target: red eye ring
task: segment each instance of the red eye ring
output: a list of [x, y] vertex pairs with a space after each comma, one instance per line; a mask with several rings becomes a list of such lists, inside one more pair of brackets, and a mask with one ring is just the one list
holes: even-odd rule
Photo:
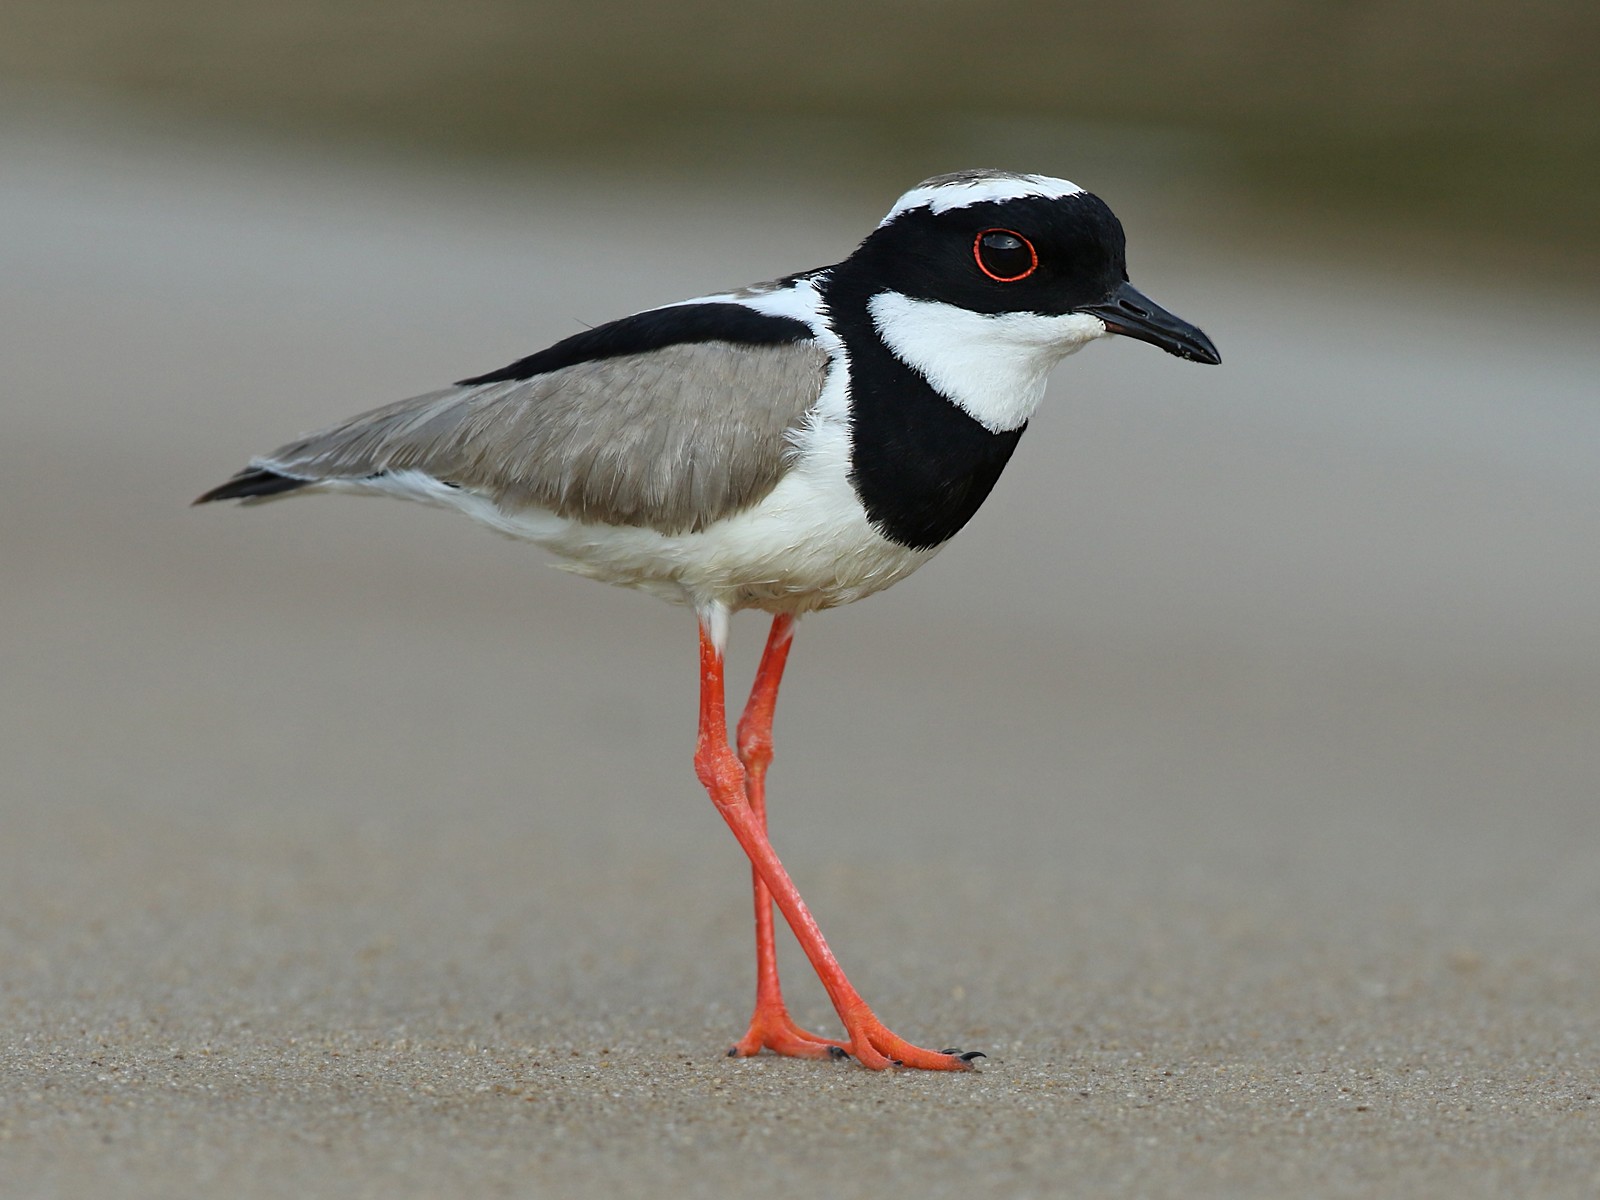
[[[1007, 283], [1019, 281], [1034, 273], [1039, 263], [1038, 254], [1031, 241], [1016, 231], [992, 226], [978, 232], [974, 239], [972, 251], [976, 264], [985, 275], [998, 282]], [[996, 234], [1012, 241], [1011, 245], [985, 245], [985, 240]], [[1021, 259], [1021, 251], [1026, 251], [1026, 262]]]

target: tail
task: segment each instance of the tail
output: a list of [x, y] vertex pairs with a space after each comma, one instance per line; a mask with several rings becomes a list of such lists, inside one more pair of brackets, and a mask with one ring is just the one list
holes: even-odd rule
[[273, 498], [307, 486], [314, 481], [285, 475], [264, 467], [249, 467], [237, 473], [226, 482], [204, 493], [191, 503], [195, 505], [224, 500], [260, 501]]
[[377, 480], [390, 471], [415, 468], [430, 474], [458, 472], [470, 465], [471, 455], [464, 455], [455, 444], [461, 440], [460, 426], [476, 412], [467, 402], [489, 389], [497, 394], [510, 390], [505, 384], [496, 389], [450, 388], [401, 401], [359, 415], [337, 426], [304, 436], [264, 456], [254, 457], [246, 468], [193, 501], [197, 505], [226, 499], [257, 503], [321, 484]]

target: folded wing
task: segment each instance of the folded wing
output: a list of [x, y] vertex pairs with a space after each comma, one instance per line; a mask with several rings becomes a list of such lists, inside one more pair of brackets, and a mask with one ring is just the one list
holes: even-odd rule
[[757, 503], [773, 489], [787, 468], [793, 434], [822, 392], [829, 356], [812, 341], [759, 346], [705, 340], [582, 362], [528, 378], [458, 386], [391, 404], [278, 448], [196, 502], [233, 499], [259, 501], [321, 485], [374, 483], [399, 472], [419, 472], [435, 481], [486, 496], [507, 511], [540, 507], [579, 521], [646, 527], [669, 533], [696, 530]]

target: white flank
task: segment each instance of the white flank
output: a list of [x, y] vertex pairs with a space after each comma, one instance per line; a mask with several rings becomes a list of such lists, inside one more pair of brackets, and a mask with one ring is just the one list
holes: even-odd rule
[[981, 314], [940, 302], [914, 299], [893, 291], [875, 295], [867, 305], [879, 335], [897, 357], [926, 377], [933, 387], [993, 433], [1018, 429], [1033, 415], [1043, 396], [1049, 371], [1065, 356], [1108, 333], [1105, 323], [1091, 314], [1046, 315], [1031, 313]]
[[909, 210], [926, 207], [935, 215], [976, 204], [1034, 197], [1055, 199], [1083, 192], [1083, 188], [1069, 181], [1040, 175], [995, 173], [936, 183], [924, 184], [902, 195], [879, 225], [886, 225]]

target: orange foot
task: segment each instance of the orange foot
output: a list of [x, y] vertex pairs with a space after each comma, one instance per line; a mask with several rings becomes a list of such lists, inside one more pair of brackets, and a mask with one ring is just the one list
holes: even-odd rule
[[845, 1018], [852, 1038], [845, 1048], [863, 1066], [877, 1070], [895, 1066], [921, 1069], [966, 1071], [974, 1069], [973, 1059], [987, 1056], [980, 1051], [964, 1052], [957, 1048], [934, 1051], [922, 1048], [906, 1041], [888, 1030], [864, 1004], [861, 1009], [853, 1011]]
[[808, 1032], [797, 1025], [780, 1002], [776, 1005], [758, 1004], [747, 1032], [728, 1052], [728, 1056], [754, 1056], [765, 1048], [779, 1055], [815, 1059], [846, 1057], [849, 1051], [843, 1043]]
[[856, 1014], [850, 1042], [842, 1042], [808, 1032], [797, 1025], [780, 1002], [776, 1005], [759, 1004], [746, 1033], [728, 1052], [729, 1057], [755, 1056], [765, 1049], [780, 1055], [813, 1059], [853, 1057], [864, 1066], [878, 1071], [892, 1066], [937, 1070], [973, 1070], [975, 1058], [987, 1057], [981, 1051], [963, 1052], [958, 1048], [934, 1051], [915, 1046], [889, 1031], [869, 1010]]

